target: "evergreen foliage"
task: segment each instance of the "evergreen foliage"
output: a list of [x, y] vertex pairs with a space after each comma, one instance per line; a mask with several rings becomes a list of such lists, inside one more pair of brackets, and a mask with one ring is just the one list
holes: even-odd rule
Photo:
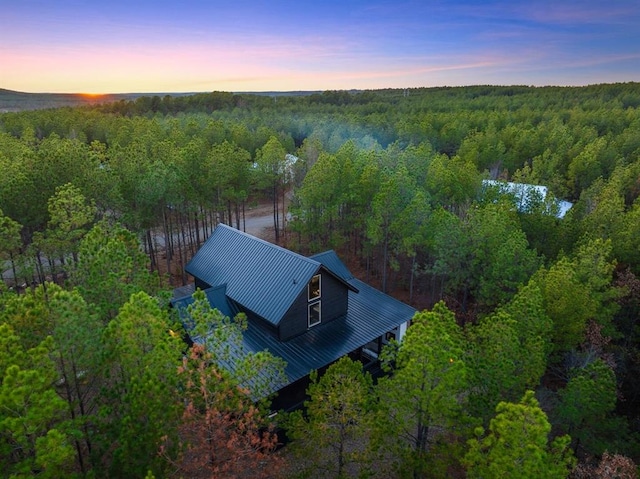
[[[319, 93], [277, 97], [216, 92], [177, 97], [143, 97], [96, 106], [0, 114], [0, 264], [4, 284], [0, 293], [0, 459], [6, 476], [105, 477], [130, 473], [164, 478], [198, 439], [183, 429], [216, 413], [229, 434], [230, 417], [262, 417], [251, 426], [263, 425], [261, 408], [251, 409], [238, 384], [257, 397], [270, 388], [255, 371], [276, 377], [283, 367], [266, 354], [242, 358], [234, 374], [218, 370], [201, 379], [219, 378], [222, 405], [183, 411], [184, 375], [176, 374], [185, 346], [175, 337], [184, 333], [165, 313], [167, 281], [185, 284], [184, 266], [220, 221], [243, 229], [247, 206], [265, 199], [273, 203], [274, 230], [280, 243], [308, 254], [334, 247], [366, 281], [423, 309], [401, 345], [387, 350], [391, 368], [360, 402], [347, 395], [354, 414], [372, 418], [369, 449], [357, 457], [363, 472], [371, 450], [389, 443], [397, 458], [397, 473], [454, 475], [466, 464], [468, 476], [506, 475], [515, 460], [527, 463], [518, 473], [565, 477], [571, 464], [565, 439], [549, 435], [569, 433], [576, 453], [603, 454], [600, 469], [639, 462], [638, 400], [640, 285], [640, 84], [624, 83], [573, 88], [487, 86]], [[213, 313], [198, 295], [190, 313], [216, 331], [228, 326], [236, 333], [210, 340], [206, 354], [230, 357], [221, 345], [236, 344], [243, 323]], [[528, 197], [524, 204], [485, 192], [482, 179], [499, 179], [547, 186], [548, 198]], [[497, 440], [523, 421], [533, 427], [517, 439], [529, 456], [517, 457]], [[326, 384], [338, 381], [332, 374], [314, 380], [309, 411]], [[554, 197], [575, 203], [563, 219], [555, 217]], [[482, 424], [488, 431], [468, 444], [470, 424]], [[325, 410], [305, 418], [310, 427], [329, 421]], [[299, 157], [291, 171], [282, 168], [286, 153]], [[537, 389], [544, 412], [529, 393], [517, 403], [527, 389]], [[195, 358], [189, 371], [201, 371]]]

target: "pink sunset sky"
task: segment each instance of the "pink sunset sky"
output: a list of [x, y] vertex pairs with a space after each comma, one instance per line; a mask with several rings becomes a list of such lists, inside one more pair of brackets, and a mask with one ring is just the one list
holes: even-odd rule
[[170, 2], [158, 0], [96, 2], [77, 0], [23, 0], [19, 2], [0, 0], [2, 24], [0, 31], [0, 88], [29, 92], [72, 92], [95, 93], [233, 91], [273, 91], [390, 88], [477, 84], [572, 85], [640, 81], [640, 7], [637, 1], [515, 1], [340, 1], [308, 2], [239, 0], [235, 2], [203, 1]]

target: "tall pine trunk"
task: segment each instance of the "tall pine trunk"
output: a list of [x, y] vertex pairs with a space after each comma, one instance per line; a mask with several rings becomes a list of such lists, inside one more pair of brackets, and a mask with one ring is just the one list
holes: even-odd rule
[[275, 235], [276, 244], [279, 240], [279, 226], [278, 221], [279, 217], [278, 210], [278, 202], [277, 185], [274, 180], [272, 195], [273, 193], [273, 215]]

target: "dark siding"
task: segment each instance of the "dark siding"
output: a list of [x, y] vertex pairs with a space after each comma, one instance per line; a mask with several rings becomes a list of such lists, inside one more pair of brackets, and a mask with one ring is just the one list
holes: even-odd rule
[[[344, 284], [331, 275], [321, 270], [321, 325], [347, 313], [348, 299], [348, 289]], [[306, 286], [302, 293], [298, 296], [281, 321], [279, 325], [279, 337], [281, 342], [308, 331], [308, 305], [309, 305]]]
[[286, 340], [303, 333], [308, 330], [307, 323], [307, 306], [308, 304], [306, 287], [303, 292], [298, 296], [280, 322], [278, 327], [279, 329], [279, 339], [282, 341]]
[[348, 305], [348, 291], [347, 287], [330, 274], [322, 274], [322, 322], [327, 322], [345, 314], [346, 314]]
[[276, 328], [263, 319], [251, 312], [244, 312], [247, 316], [248, 324], [248, 328], [252, 329], [255, 334], [267, 335], [276, 339], [278, 338], [278, 333]]

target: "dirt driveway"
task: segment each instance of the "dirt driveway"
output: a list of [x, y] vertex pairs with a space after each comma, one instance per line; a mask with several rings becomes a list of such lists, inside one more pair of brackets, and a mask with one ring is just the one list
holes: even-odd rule
[[254, 207], [245, 209], [245, 231], [249, 234], [270, 241], [273, 239], [273, 206], [270, 204], [261, 204]]

